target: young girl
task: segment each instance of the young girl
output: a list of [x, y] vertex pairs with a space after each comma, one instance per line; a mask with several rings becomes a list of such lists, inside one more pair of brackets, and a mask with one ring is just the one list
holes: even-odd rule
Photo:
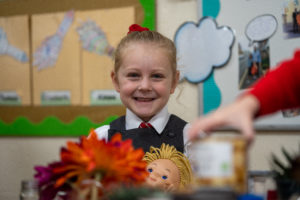
[[126, 115], [119, 118], [107, 126], [103, 126], [95, 130], [99, 139], [104, 139], [109, 140], [115, 133], [120, 132], [123, 139], [132, 139], [134, 148], [143, 148], [145, 152], [149, 151], [150, 146], [159, 147], [164, 143], [175, 146], [178, 151], [184, 152], [184, 147], [187, 140], [186, 133], [188, 123], [176, 116], [168, 113], [167, 107], [167, 103], [171, 94], [173, 94], [179, 79], [179, 71], [177, 71], [176, 53], [176, 49], [173, 42], [159, 33], [139, 26], [135, 24], [130, 26], [128, 34], [121, 40], [115, 52], [114, 69], [111, 74], [111, 76], [115, 89], [119, 92], [122, 102], [126, 107]]

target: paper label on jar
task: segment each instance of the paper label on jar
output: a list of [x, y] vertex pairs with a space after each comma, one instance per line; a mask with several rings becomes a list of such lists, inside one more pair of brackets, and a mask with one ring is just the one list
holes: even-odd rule
[[204, 143], [198, 143], [192, 146], [192, 152], [193, 158], [191, 162], [193, 166], [193, 169], [198, 176], [203, 178], [222, 177], [228, 177], [233, 175], [233, 148], [230, 143], [222, 142], [218, 142], [214, 143], [206, 142], [208, 143], [202, 142]]

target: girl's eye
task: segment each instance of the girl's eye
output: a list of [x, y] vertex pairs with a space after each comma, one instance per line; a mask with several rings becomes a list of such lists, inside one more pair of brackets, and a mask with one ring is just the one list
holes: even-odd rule
[[166, 180], [168, 177], [166, 176], [162, 176], [162, 179]]
[[149, 172], [151, 173], [153, 170], [152, 168], [149, 168], [148, 171]]
[[152, 77], [156, 79], [160, 79], [164, 77], [162, 74], [153, 74]]
[[130, 73], [126, 76], [133, 78], [135, 78], [139, 77], [139, 74], [138, 73]]

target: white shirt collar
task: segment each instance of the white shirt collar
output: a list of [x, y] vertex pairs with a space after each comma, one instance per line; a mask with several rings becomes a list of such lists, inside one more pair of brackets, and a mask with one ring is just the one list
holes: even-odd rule
[[[169, 119], [170, 115], [168, 111], [167, 106], [166, 106], [148, 121], [159, 134], [161, 134], [165, 127]], [[127, 130], [137, 128], [138, 128], [141, 122], [143, 122], [143, 120], [142, 120], [131, 111], [127, 108], [126, 110], [126, 114], [125, 118], [126, 124], [125, 123], [126, 129]]]

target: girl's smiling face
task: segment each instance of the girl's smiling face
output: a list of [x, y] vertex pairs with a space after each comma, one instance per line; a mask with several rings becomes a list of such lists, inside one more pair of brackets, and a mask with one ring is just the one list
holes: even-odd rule
[[147, 167], [149, 174], [148, 178], [146, 180], [146, 185], [152, 187], [160, 188], [168, 191], [178, 189], [180, 184], [180, 174], [178, 168], [171, 160], [165, 159], [159, 159], [150, 163]]
[[179, 71], [174, 72], [168, 58], [166, 50], [152, 43], [136, 42], [132, 42], [122, 50], [122, 62], [118, 71], [116, 72], [112, 72], [111, 76], [116, 90], [120, 93], [120, 97], [124, 105], [144, 121], [148, 121], [166, 105], [170, 96], [174, 91], [178, 82], [179, 76]]

